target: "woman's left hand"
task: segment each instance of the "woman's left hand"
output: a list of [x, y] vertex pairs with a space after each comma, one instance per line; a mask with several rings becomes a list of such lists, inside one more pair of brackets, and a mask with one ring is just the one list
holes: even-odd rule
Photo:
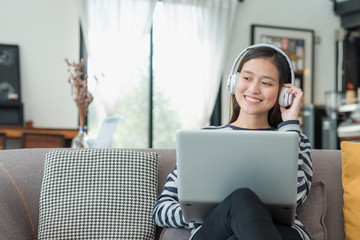
[[284, 86], [289, 88], [291, 88], [287, 90], [287, 93], [289, 93], [293, 94], [293, 100], [291, 106], [287, 108], [280, 106], [280, 108], [282, 119], [283, 121], [292, 120], [297, 120], [301, 110], [302, 104], [303, 93], [301, 89], [298, 88], [291, 84], [284, 84]]

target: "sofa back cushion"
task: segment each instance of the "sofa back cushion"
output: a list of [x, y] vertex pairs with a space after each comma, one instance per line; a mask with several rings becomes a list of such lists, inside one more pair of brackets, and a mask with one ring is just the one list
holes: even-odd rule
[[152, 217], [152, 208], [157, 196], [157, 153], [111, 149], [87, 149], [85, 150], [57, 150], [51, 151], [46, 155], [43, 181], [41, 191], [39, 213], [39, 239], [153, 239], [155, 235], [155, 227]]
[[[326, 192], [326, 208], [325, 223], [327, 231], [327, 240], [334, 240], [345, 239], [344, 228], [343, 209], [343, 199], [342, 195], [343, 193], [341, 179], [342, 174], [341, 159], [341, 151], [337, 150], [312, 150], [311, 155], [313, 162], [313, 183], [321, 181], [325, 184]], [[314, 223], [303, 222], [307, 226]]]
[[24, 149], [20, 150], [0, 150], [0, 204], [0, 239], [37, 239], [39, 201], [40, 189], [43, 173], [43, 165], [46, 153], [50, 149]]
[[324, 182], [320, 181], [318, 182], [312, 183], [311, 189], [307, 199], [304, 203], [297, 208], [298, 216], [300, 220], [305, 226], [308, 232], [311, 234], [312, 240], [327, 240], [327, 229], [324, 221], [326, 213], [326, 191]]

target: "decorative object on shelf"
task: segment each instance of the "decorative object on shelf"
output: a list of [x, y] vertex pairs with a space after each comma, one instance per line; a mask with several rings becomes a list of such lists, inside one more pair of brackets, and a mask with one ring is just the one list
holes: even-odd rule
[[79, 113], [79, 132], [77, 136], [72, 140], [71, 148], [89, 148], [90, 146], [87, 135], [85, 129], [86, 125], [86, 121], [88, 113], [88, 105], [92, 102], [93, 98], [92, 94], [88, 90], [88, 85], [87, 81], [89, 76], [85, 75], [82, 79], [83, 74], [82, 69], [84, 65], [84, 59], [81, 59], [79, 63], [74, 62], [70, 63], [68, 59], [64, 59], [69, 68], [68, 70], [70, 74], [68, 81], [71, 86], [71, 93], [78, 107]]
[[79, 127], [79, 131], [76, 137], [73, 138], [71, 144], [71, 148], [90, 148], [91, 146], [89, 142], [89, 140], [87, 134], [84, 127]]
[[356, 104], [356, 93], [354, 85], [352, 83], [348, 83], [347, 86], [345, 98], [346, 102], [347, 105], [354, 104]]
[[33, 128], [33, 121], [31, 120], [26, 121], [26, 125], [25, 123], [26, 128]]

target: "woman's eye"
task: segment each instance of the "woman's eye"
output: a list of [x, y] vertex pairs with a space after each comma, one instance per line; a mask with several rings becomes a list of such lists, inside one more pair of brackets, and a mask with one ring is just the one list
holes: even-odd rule
[[272, 84], [267, 82], [262, 82], [263, 85], [268, 86], [272, 86]]

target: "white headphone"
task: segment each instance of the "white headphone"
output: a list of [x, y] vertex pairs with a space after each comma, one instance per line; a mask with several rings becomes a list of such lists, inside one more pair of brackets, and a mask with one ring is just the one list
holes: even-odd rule
[[[273, 45], [267, 44], [261, 43], [263, 44], [256, 44], [248, 47], [242, 51], [234, 62], [230, 73], [227, 82], [227, 88], [230, 92], [231, 94], [235, 94], [236, 85], [240, 75], [241, 74], [237, 71], [241, 62], [242, 57], [250, 50], [256, 48], [263, 47], [267, 47], [275, 50], [281, 54], [285, 57], [288, 63], [290, 69], [291, 75], [291, 84], [294, 84], [294, 80], [295, 76], [293, 68], [291, 61], [285, 52], [279, 48]], [[282, 106], [286, 107], [292, 105], [293, 95], [286, 92], [290, 88], [284, 87], [283, 87], [279, 96], [279, 104]]]

